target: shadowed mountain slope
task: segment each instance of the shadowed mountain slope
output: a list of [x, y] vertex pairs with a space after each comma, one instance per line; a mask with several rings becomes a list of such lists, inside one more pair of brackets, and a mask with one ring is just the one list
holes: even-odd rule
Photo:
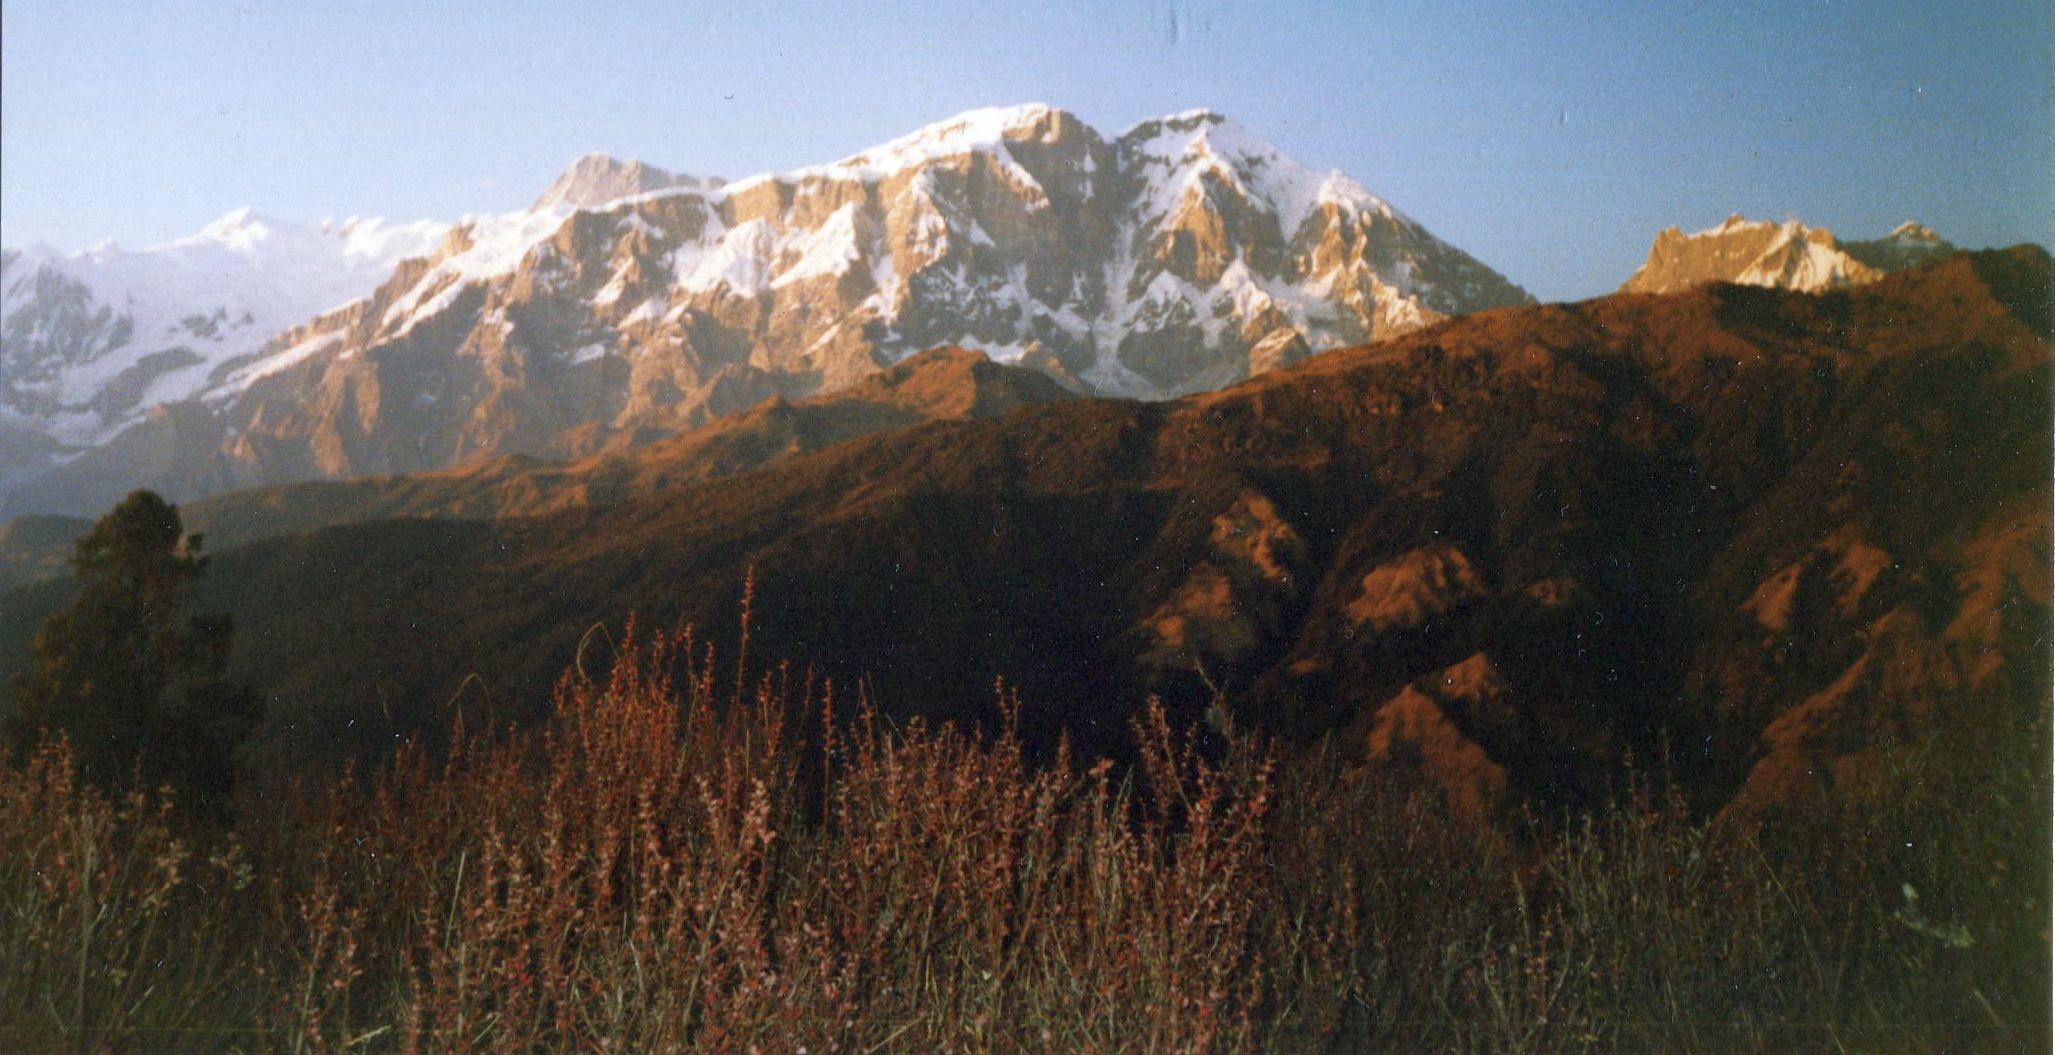
[[[934, 420], [988, 418], [1019, 406], [1070, 398], [1070, 394], [1039, 371], [994, 363], [979, 352], [940, 347], [912, 357], [835, 394], [794, 402], [778, 398], [682, 434], [663, 438], [617, 437], [600, 452], [567, 464], [525, 457], [487, 459], [441, 471], [253, 488], [185, 504], [181, 510], [188, 530], [203, 533], [210, 551], [346, 523], [397, 518], [486, 519], [539, 514], [745, 472], [854, 437]], [[58, 517], [26, 517], [0, 524], [0, 587], [65, 575], [73, 541], [91, 527], [90, 519]]]

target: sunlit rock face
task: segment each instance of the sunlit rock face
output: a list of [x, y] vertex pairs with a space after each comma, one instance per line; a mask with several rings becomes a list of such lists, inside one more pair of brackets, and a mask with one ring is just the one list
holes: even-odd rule
[[1844, 288], [1875, 281], [1888, 273], [1937, 260], [1956, 249], [1930, 229], [1915, 223], [1902, 224], [1881, 240], [1840, 242], [1831, 232], [1792, 220], [1782, 222], [1748, 221], [1736, 213], [1717, 227], [1687, 235], [1673, 226], [1659, 233], [1643, 266], [1620, 288], [1623, 293], [1671, 293], [1715, 281], [1814, 292]]

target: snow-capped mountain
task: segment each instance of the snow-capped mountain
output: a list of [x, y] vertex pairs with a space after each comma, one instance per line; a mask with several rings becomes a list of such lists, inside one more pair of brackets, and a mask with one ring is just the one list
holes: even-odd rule
[[[239, 208], [183, 240], [131, 251], [109, 243], [71, 256], [39, 245], [0, 251], [0, 426], [25, 437], [0, 457], [0, 480], [33, 466], [37, 455], [94, 446], [140, 420], [152, 406], [186, 400], [209, 390], [258, 360], [275, 334], [323, 310], [360, 297], [405, 258], [433, 249], [447, 225], [431, 223], [400, 225], [358, 219], [299, 226]], [[25, 438], [33, 434], [43, 441], [30, 451]]]
[[[1026, 106], [973, 111], [831, 164], [723, 183], [594, 155], [580, 159], [526, 212], [391, 229], [390, 253], [347, 273], [358, 286], [258, 307], [211, 290], [191, 290], [189, 303], [226, 302], [222, 322], [244, 322], [232, 351], [171, 353], [195, 341], [141, 343], [155, 317], [120, 333], [122, 289], [63, 292], [82, 258], [8, 257], [5, 389], [25, 391], [13, 419], [84, 453], [17, 490], [13, 507], [89, 511], [138, 483], [186, 496], [255, 483], [432, 468], [483, 454], [574, 454], [617, 437], [676, 430], [765, 399], [835, 390], [927, 347], [957, 343], [1043, 370], [1079, 391], [1157, 398], [1224, 385], [1328, 346], [1391, 337], [1452, 314], [1530, 302], [1528, 294], [1339, 173], [1311, 171], [1221, 116], [1203, 110], [1145, 122], [1109, 139], [1061, 109]], [[111, 404], [102, 393], [131, 366], [155, 381], [132, 381]]]
[[1674, 226], [1659, 233], [1644, 264], [1620, 287], [1622, 292], [1657, 293], [1675, 292], [1713, 281], [1815, 292], [1843, 288], [1876, 280], [1888, 272], [1914, 266], [1954, 251], [1954, 247], [1917, 223], [1905, 223], [1880, 240], [1841, 243], [1825, 228], [1808, 227], [1795, 219], [1781, 223], [1747, 220], [1735, 213], [1717, 227], [1686, 235]]
[[1957, 251], [1957, 247], [1943, 239], [1930, 228], [1918, 223], [1909, 221], [1900, 225], [1882, 239], [1844, 242], [1841, 248], [1852, 257], [1879, 271], [1892, 272], [1928, 263]]

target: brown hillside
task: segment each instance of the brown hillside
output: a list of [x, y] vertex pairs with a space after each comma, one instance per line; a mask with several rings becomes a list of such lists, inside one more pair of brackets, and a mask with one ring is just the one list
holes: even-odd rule
[[[1022, 406], [1070, 398], [1069, 393], [1038, 371], [995, 363], [976, 351], [946, 346], [921, 353], [835, 393], [794, 402], [778, 398], [681, 434], [632, 444], [624, 442], [564, 465], [527, 456], [486, 459], [440, 471], [252, 488], [181, 505], [187, 529], [203, 533], [211, 550], [343, 524], [386, 519], [490, 519], [550, 512], [754, 470], [791, 456], [860, 436], [932, 420], [988, 418]], [[57, 517], [26, 517], [0, 524], [0, 588], [65, 575], [72, 541], [92, 525], [90, 519]]]

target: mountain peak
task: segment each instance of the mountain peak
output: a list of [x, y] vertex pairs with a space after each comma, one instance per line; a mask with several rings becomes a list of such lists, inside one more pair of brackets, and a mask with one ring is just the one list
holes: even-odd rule
[[1736, 212], [1716, 227], [1685, 235], [1672, 226], [1658, 235], [1645, 263], [1620, 289], [1624, 292], [1672, 292], [1711, 282], [1729, 282], [1815, 292], [1865, 283], [1952, 252], [1954, 247], [1923, 225], [1907, 221], [1881, 240], [1841, 242], [1826, 228], [1809, 226], [1794, 218], [1783, 221], [1749, 220]]
[[1622, 293], [1671, 293], [1714, 281], [1811, 291], [1844, 287], [1874, 280], [1882, 273], [1848, 256], [1827, 229], [1809, 227], [1795, 218], [1782, 221], [1750, 220], [1735, 212], [1718, 226], [1683, 236], [1667, 231], [1657, 237], [1644, 264], [1621, 287]]
[[246, 205], [230, 210], [208, 226], [218, 228], [229, 228], [242, 226], [251, 222], [257, 217], [253, 207]]
[[1059, 111], [1047, 103], [1031, 102], [1017, 105], [974, 108], [919, 128], [892, 142], [945, 141], [964, 137], [977, 142], [986, 134], [1026, 128]]
[[198, 233], [203, 236], [216, 236], [285, 226], [284, 222], [256, 211], [253, 207], [245, 205], [231, 210], [211, 222]]
[[1193, 132], [1212, 126], [1240, 127], [1225, 115], [1209, 108], [1198, 108], [1142, 120], [1124, 130], [1118, 138], [1124, 140], [1149, 138], [1166, 132]]
[[1007, 140], [1026, 138], [1046, 126], [1050, 131], [1077, 121], [1075, 116], [1041, 102], [1009, 106], [972, 109], [923, 127], [838, 162], [838, 166], [889, 169], [898, 169], [930, 159], [998, 149]]
[[259, 212], [249, 206], [243, 206], [225, 213], [194, 234], [171, 244], [186, 246], [213, 243], [236, 249], [247, 250], [281, 232], [293, 229], [295, 225]]
[[1354, 179], [1337, 170], [1319, 172], [1304, 165], [1225, 115], [1211, 109], [1197, 109], [1137, 123], [1115, 140], [1118, 151], [1142, 169], [1154, 173], [1151, 215], [1168, 214], [1197, 184], [1210, 179], [1224, 180], [1275, 213], [1282, 237], [1289, 239], [1296, 235], [1307, 218], [1324, 206], [1332, 206], [1351, 216], [1376, 215], [1396, 222], [1411, 223]]
[[1917, 222], [1908, 221], [1899, 225], [1883, 238], [1867, 241], [1850, 241], [1842, 247], [1848, 254], [1881, 271], [1897, 271], [1929, 262], [1954, 252], [1956, 247], [1938, 235], [1933, 229]]
[[589, 152], [572, 163], [530, 207], [532, 213], [560, 207], [583, 208], [598, 206], [625, 197], [677, 188], [711, 188], [720, 184], [721, 180], [674, 173], [634, 159], [622, 160], [601, 152]]
[[1710, 236], [1727, 235], [1743, 231], [1762, 230], [1782, 226], [1772, 221], [1764, 220], [1751, 220], [1738, 212], [1733, 212], [1718, 226], [1693, 233], [1687, 237], [1696, 238]]

